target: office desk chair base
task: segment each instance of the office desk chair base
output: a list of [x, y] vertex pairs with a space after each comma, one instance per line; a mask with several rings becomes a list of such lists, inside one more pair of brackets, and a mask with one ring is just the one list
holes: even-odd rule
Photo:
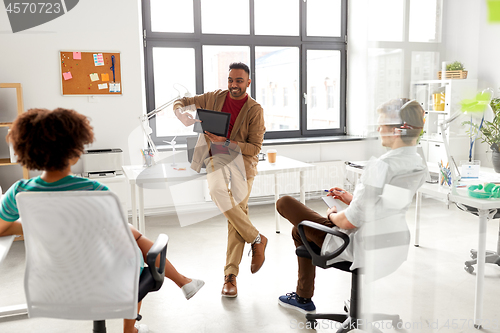
[[[464, 269], [469, 273], [473, 273], [475, 268], [471, 265], [473, 265], [477, 264], [477, 250], [473, 249], [470, 251], [472, 260], [465, 261], [465, 265]], [[500, 266], [500, 256], [497, 252], [491, 251], [486, 251], [485, 262], [486, 263], [496, 264], [496, 265]]]
[[[499, 223], [499, 235], [497, 243], [497, 251], [486, 251], [485, 256], [485, 263], [495, 264], [499, 266], [500, 266], [500, 220]], [[473, 249], [470, 252], [470, 256], [472, 260], [465, 261], [465, 265], [464, 269], [469, 273], [473, 273], [475, 268], [471, 265], [473, 265], [477, 264], [477, 250]]]

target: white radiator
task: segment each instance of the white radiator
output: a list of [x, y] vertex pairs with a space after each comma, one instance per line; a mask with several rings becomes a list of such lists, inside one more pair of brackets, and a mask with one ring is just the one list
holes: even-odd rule
[[[340, 187], [344, 187], [345, 179], [345, 165], [344, 161], [329, 161], [327, 162], [313, 162], [309, 163], [317, 166], [313, 169], [304, 171], [306, 199], [315, 198], [324, 195], [323, 189], [329, 189], [336, 186]], [[258, 175], [255, 179], [253, 185], [249, 203], [261, 203], [274, 202], [274, 175]], [[300, 192], [300, 172], [283, 172], [278, 175], [278, 183], [280, 196], [287, 195], [298, 196]], [[206, 201], [211, 201], [207, 183], [205, 180], [204, 191], [204, 196]]]
[[[323, 190], [337, 186], [342, 188], [344, 184], [345, 165], [343, 161], [329, 161], [327, 162], [317, 162], [309, 163], [317, 166], [313, 169], [304, 171], [306, 199], [323, 195]], [[262, 175], [256, 177], [253, 186], [250, 201], [259, 201], [259, 197], [265, 200], [267, 198], [274, 201], [274, 175]], [[278, 183], [280, 195], [298, 195], [300, 191], [300, 177], [299, 172], [286, 172], [278, 175]]]

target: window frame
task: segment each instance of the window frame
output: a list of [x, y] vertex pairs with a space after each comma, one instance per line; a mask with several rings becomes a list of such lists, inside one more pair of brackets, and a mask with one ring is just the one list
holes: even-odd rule
[[[438, 52], [441, 58], [444, 53], [444, 48], [442, 40], [443, 32], [443, 15], [440, 16], [440, 41], [421, 42], [413, 41], [409, 41], [410, 27], [410, 10], [411, 0], [404, 0], [403, 9], [404, 13], [403, 26], [403, 41], [369, 41], [369, 48], [374, 49], [387, 49], [402, 50], [403, 56], [403, 61], [402, 68], [404, 69], [401, 75], [402, 79], [401, 94], [409, 96], [411, 83], [411, 74], [412, 52]], [[441, 0], [437, 0], [440, 1], [441, 12], [444, 12], [445, 1]], [[405, 70], [409, 68], [411, 70]]]
[[[299, 36], [279, 36], [255, 35], [255, 25], [254, 0], [249, 0], [250, 35], [201, 34], [201, 0], [193, 0], [194, 33], [170, 33], [151, 31], [151, 5], [149, 0], [142, 0], [143, 41], [145, 74], [146, 104], [148, 112], [156, 108], [155, 101], [153, 51], [153, 47], [184, 48], [194, 48], [195, 56], [196, 82], [196, 91], [192, 94], [200, 94], [204, 93], [203, 60], [203, 45], [213, 45], [248, 46], [250, 50], [250, 65], [252, 82], [257, 82], [255, 78], [255, 48], [262, 46], [287, 47], [297, 47], [299, 51], [299, 129], [279, 131], [266, 132], [265, 139], [275, 139], [324, 136], [337, 136], [346, 135], [346, 96], [347, 74], [347, 0], [341, 0], [341, 37], [311, 37], [306, 35], [307, 3], [302, 0], [296, 0], [300, 5], [299, 9], [300, 21]], [[341, 51], [341, 62], [339, 128], [307, 130], [307, 107], [304, 95], [307, 91], [307, 64], [306, 54], [308, 49], [329, 50]], [[156, 145], [163, 145], [163, 140], [171, 140], [174, 136], [156, 137], [156, 116], [150, 119], [150, 126], [153, 130], [151, 137]], [[249, 95], [257, 99], [257, 88], [255, 84], [250, 84]], [[177, 136], [176, 141], [184, 144], [187, 136]]]

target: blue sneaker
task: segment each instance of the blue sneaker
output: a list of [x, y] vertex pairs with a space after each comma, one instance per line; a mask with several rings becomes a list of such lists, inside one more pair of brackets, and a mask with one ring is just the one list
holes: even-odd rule
[[285, 294], [287, 295], [281, 296], [279, 298], [279, 305], [280, 305], [287, 308], [294, 309], [305, 314], [310, 313], [314, 313], [316, 309], [316, 308], [313, 302], [311, 301], [304, 304], [300, 304], [297, 300], [297, 294], [294, 292], [290, 293]]

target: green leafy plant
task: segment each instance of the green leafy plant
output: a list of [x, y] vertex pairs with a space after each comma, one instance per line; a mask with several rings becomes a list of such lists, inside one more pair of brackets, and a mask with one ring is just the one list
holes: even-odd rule
[[446, 65], [446, 71], [464, 70], [466, 70], [465, 69], [464, 65], [460, 62], [458, 61], [456, 61], [452, 63]]
[[491, 109], [493, 110], [494, 116], [492, 122], [484, 120], [482, 125], [470, 121], [466, 121], [461, 124], [464, 125], [470, 125], [470, 130], [466, 132], [472, 137], [475, 137], [478, 132], [482, 143], [486, 142], [490, 147], [494, 151], [500, 152], [500, 98], [493, 98], [490, 103]]

